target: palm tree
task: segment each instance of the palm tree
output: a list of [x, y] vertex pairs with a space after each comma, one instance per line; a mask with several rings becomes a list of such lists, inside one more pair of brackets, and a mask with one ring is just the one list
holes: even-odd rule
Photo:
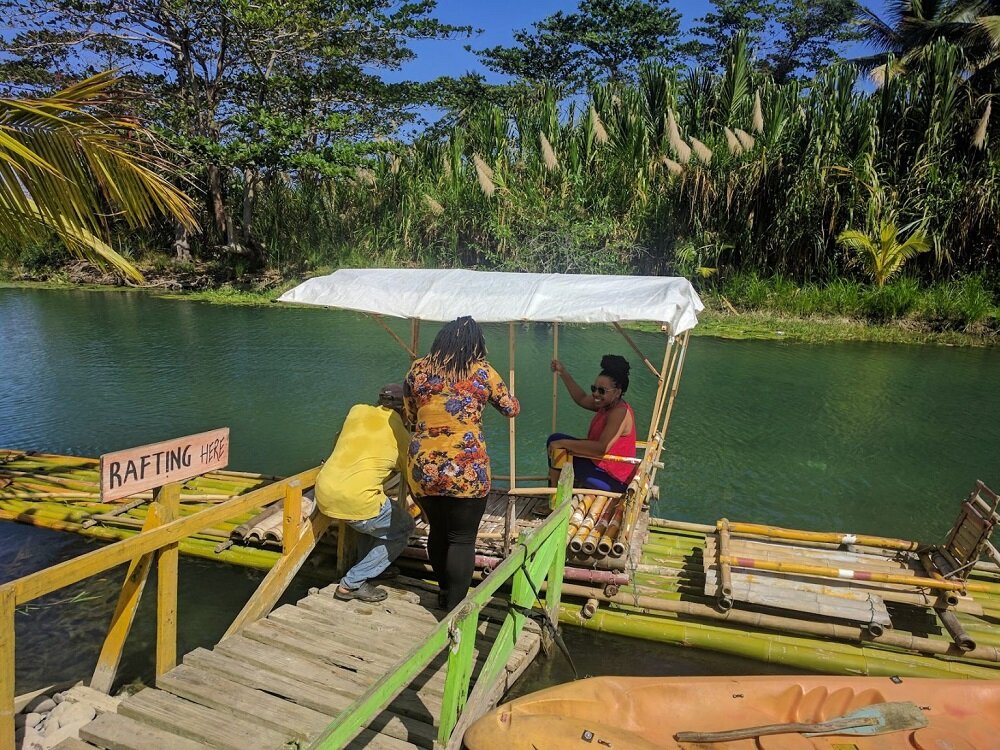
[[943, 40], [960, 48], [965, 58], [967, 70], [976, 84], [985, 84], [987, 89], [991, 89], [1000, 77], [1000, 0], [891, 0], [885, 21], [868, 8], [860, 7], [858, 21], [865, 39], [880, 53], [857, 61], [874, 68], [883, 66], [893, 59], [893, 66], [904, 70], [925, 50], [935, 42]]
[[0, 99], [0, 236], [11, 242], [44, 241], [56, 235], [73, 254], [141, 282], [142, 276], [138, 269], [108, 244], [109, 223], [121, 219], [131, 227], [149, 226], [159, 214], [169, 216], [190, 230], [196, 228], [191, 199], [160, 175], [174, 172], [165, 161], [149, 151], [154, 142], [149, 131], [134, 121], [110, 116], [103, 108], [116, 78], [108, 71], [72, 85], [48, 97], [35, 99]]
[[899, 238], [900, 232], [892, 221], [882, 221], [878, 238], [873, 239], [864, 233], [856, 230], [845, 230], [837, 236], [837, 243], [859, 254], [866, 272], [880, 288], [887, 280], [900, 270], [905, 262], [915, 255], [930, 250], [930, 243], [926, 234], [921, 231], [915, 231], [905, 240], [900, 242]]

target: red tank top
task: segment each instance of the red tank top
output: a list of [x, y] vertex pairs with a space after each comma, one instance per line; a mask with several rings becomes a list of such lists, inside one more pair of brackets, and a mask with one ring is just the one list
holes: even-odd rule
[[[634, 413], [631, 406], [626, 402], [622, 401], [627, 410], [632, 422], [630, 430], [615, 440], [610, 447], [606, 454], [632, 458], [636, 457], [636, 431]], [[597, 466], [619, 481], [626, 483], [630, 481], [637, 468], [635, 464], [605, 460], [594, 460]], [[606, 425], [608, 416], [607, 410], [602, 409], [597, 412], [593, 418], [588, 429], [588, 440], [598, 440]]]

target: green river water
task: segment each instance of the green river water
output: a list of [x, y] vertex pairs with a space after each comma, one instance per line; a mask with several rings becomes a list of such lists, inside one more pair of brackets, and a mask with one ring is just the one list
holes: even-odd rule
[[[851, 343], [814, 345], [695, 338], [691, 345], [670, 427], [656, 515], [700, 523], [727, 518], [812, 529], [848, 531], [941, 540], [976, 478], [1000, 486], [1000, 351]], [[375, 323], [359, 315], [320, 309], [224, 306], [160, 299], [137, 293], [0, 289], [0, 447], [88, 456], [224, 426], [231, 427], [231, 469], [287, 475], [323, 461], [350, 404], [371, 401], [379, 384], [402, 379], [407, 357]], [[41, 599], [16, 615], [18, 693], [58, 680], [89, 676], [110, 617], [123, 570]], [[779, 669], [730, 657], [571, 630], [566, 639], [582, 674], [722, 674]], [[261, 573], [184, 558], [179, 608], [180, 652], [216, 641], [256, 585]], [[518, 327], [516, 392], [523, 404], [517, 426], [519, 474], [543, 473], [543, 443], [551, 425], [551, 329], [540, 325]], [[573, 327], [560, 331], [560, 357], [582, 385], [592, 382], [602, 353], [621, 353], [634, 363], [629, 397], [641, 419], [648, 414], [656, 384], [618, 333], [601, 327]], [[12, 579], [92, 549], [95, 543], [73, 535], [0, 522], [0, 582]], [[152, 597], [148, 591], [120, 671], [124, 679], [148, 680], [152, 671]], [[490, 413], [486, 428], [496, 473], [506, 473], [508, 462], [506, 420]], [[582, 433], [589, 417], [560, 392], [559, 431]], [[502, 374], [507, 372], [506, 326], [487, 326], [492, 362]], [[532, 668], [526, 685], [537, 686], [569, 677], [564, 664], [549, 661]], [[656, 361], [662, 351], [662, 334], [636, 333], [634, 339]], [[422, 344], [427, 346], [437, 326], [424, 324]], [[307, 584], [296, 584], [286, 598], [301, 596]]]

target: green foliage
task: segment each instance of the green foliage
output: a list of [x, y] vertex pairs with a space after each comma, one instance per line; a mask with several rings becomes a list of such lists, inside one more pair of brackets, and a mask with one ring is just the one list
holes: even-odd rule
[[781, 84], [801, 76], [810, 77], [838, 59], [837, 46], [859, 39], [860, 35], [853, 22], [858, 7], [855, 0], [712, 0], [713, 10], [698, 20], [692, 31], [695, 38], [685, 44], [682, 50], [700, 65], [715, 69], [720, 65], [719, 50], [725, 47], [734, 35], [743, 34], [760, 59], [759, 67]]
[[912, 233], [904, 240], [900, 240], [900, 232], [894, 223], [883, 221], [880, 226], [878, 235], [874, 238], [856, 230], [846, 230], [838, 235], [837, 242], [844, 247], [858, 254], [861, 258], [865, 271], [879, 287], [883, 287], [887, 280], [900, 271], [904, 263], [916, 255], [930, 250], [930, 244], [926, 235], [919, 230]]
[[668, 60], [676, 43], [680, 17], [669, 5], [669, 0], [580, 0], [577, 11], [572, 13], [557, 12], [534, 24], [531, 30], [523, 29], [514, 32], [515, 46], [497, 46], [476, 51], [483, 63], [491, 70], [519, 79], [553, 85], [569, 92], [595, 82], [634, 80], [642, 63], [652, 60]]

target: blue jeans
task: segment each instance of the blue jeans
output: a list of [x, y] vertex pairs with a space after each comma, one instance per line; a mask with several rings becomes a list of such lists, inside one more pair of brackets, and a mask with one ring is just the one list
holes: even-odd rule
[[409, 537], [415, 527], [413, 519], [404, 508], [386, 498], [378, 514], [373, 518], [346, 522], [360, 534], [357, 540], [358, 561], [341, 579], [340, 585], [346, 589], [355, 590], [366, 581], [377, 576], [384, 571], [406, 546]]

